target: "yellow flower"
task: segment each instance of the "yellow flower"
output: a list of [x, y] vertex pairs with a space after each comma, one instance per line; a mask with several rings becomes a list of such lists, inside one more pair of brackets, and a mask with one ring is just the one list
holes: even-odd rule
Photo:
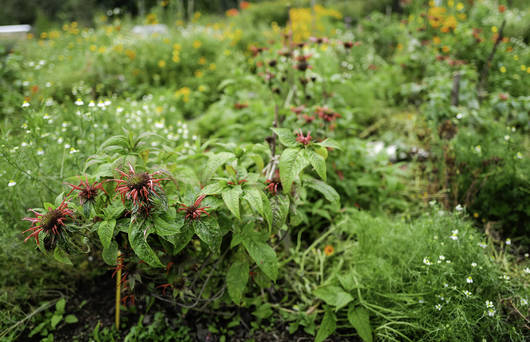
[[176, 51], [180, 51], [181, 49], [181, 45], [177, 43], [176, 42], [173, 46], [173, 49]]
[[501, 73], [505, 73], [506, 71], [506, 67], [505, 66], [501, 66], [500, 69]]
[[95, 52], [97, 50], [97, 46], [95, 45], [90, 45], [90, 51]]
[[327, 256], [331, 256], [334, 252], [334, 247], [331, 245], [326, 245], [324, 249], [324, 254]]
[[204, 85], [200, 85], [198, 88], [199, 91], [202, 92], [206, 91], [207, 89], [208, 88]]
[[524, 71], [526, 70], [526, 66], [525, 65], [521, 65], [521, 70]]
[[46, 39], [48, 36], [47, 32], [42, 32], [40, 36], [41, 39]]
[[199, 12], [195, 12], [194, 15], [194, 19], [196, 20], [200, 18], [201, 17], [201, 13]]
[[436, 36], [434, 37], [433, 38], [433, 43], [436, 44], [440, 44], [441, 42], [441, 41], [440, 37]]
[[206, 58], [204, 57], [200, 57], [199, 62], [197, 62], [201, 65], [207, 64], [206, 63]]
[[467, 17], [468, 16], [464, 13], [460, 13], [459, 15], [458, 13], [458, 17], [462, 20], [465, 20]]
[[200, 41], [196, 40], [193, 42], [193, 46], [195, 49], [199, 49], [202, 45], [202, 43]]
[[493, 33], [497, 33], [498, 30], [496, 26], [492, 26], [491, 29], [491, 30]]
[[530, 67], [527, 67], [526, 72], [529, 73], [530, 73]]
[[164, 60], [160, 60], [158, 61], [158, 65], [160, 68], [164, 68], [166, 66], [166, 62]]
[[442, 50], [444, 53], [448, 53], [450, 50], [451, 49], [447, 46], [443, 46], [442, 49]]
[[194, 74], [196, 76], [194, 77], [201, 78], [203, 76], [203, 72], [200, 70], [196, 70]]
[[399, 43], [397, 45], [397, 50], [402, 50], [403, 48], [403, 44]]
[[157, 106], [156, 109], [155, 109], [158, 114], [162, 113], [163, 109], [163, 107], [161, 106]]
[[476, 212], [472, 215], [476, 218], [480, 217], [478, 216], [480, 215]]
[[516, 62], [517, 61], [519, 60], [519, 56], [518, 55], [514, 55], [513, 58]]
[[224, 55], [226, 56], [230, 56], [231, 55], [231, 51], [227, 49], [225, 50], [224, 51]]
[[180, 57], [178, 53], [177, 54], [173, 54], [172, 59], [173, 62], [175, 63], [179, 63], [180, 61]]
[[105, 53], [106, 49], [104, 46], [101, 46], [98, 50], [99, 53]]
[[454, 5], [454, 0], [448, 0], [448, 4], [447, 2], [448, 7], [453, 7]]
[[125, 53], [130, 60], [134, 60], [136, 56], [136, 55], [135, 51], [128, 49], [125, 52]]
[[456, 5], [456, 9], [459, 11], [462, 11], [464, 8], [464, 4], [460, 2]]
[[212, 63], [209, 65], [209, 69], [212, 71], [216, 70], [216, 64]]

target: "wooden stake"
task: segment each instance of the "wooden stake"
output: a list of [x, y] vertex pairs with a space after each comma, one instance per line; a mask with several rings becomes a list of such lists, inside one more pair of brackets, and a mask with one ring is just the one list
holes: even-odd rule
[[121, 253], [122, 252], [118, 251], [117, 265], [116, 280], [116, 287], [115, 308], [115, 320], [116, 330], [120, 330], [120, 313], [121, 291], [121, 270], [120, 259]]

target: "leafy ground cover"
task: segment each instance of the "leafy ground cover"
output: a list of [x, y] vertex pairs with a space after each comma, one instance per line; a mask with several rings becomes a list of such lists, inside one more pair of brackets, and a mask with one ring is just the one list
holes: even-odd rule
[[[528, 282], [530, 275], [528, 228], [530, 223], [529, 98], [530, 63], [528, 19], [530, 9], [524, 2], [500, 3], [493, 1], [445, 1], [364, 4], [342, 1], [244, 3], [221, 16], [196, 12], [185, 20], [182, 7], [163, 0], [146, 15], [133, 17], [120, 9], [96, 16], [92, 26], [71, 22], [30, 34], [25, 41], [3, 43], [2, 65], [0, 174], [5, 195], [0, 202], [0, 303], [0, 337], [5, 340], [66, 341], [281, 341], [305, 340], [352, 341], [523, 341], [529, 338]], [[144, 34], [134, 26], [165, 23], [167, 30]], [[115, 323], [116, 312], [121, 312], [118, 328]]]

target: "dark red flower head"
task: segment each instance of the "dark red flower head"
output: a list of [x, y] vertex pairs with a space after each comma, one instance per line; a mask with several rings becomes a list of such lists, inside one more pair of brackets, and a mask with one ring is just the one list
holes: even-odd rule
[[48, 235], [52, 235], [57, 236], [61, 234], [63, 226], [65, 225], [65, 219], [73, 217], [73, 211], [68, 208], [68, 203], [63, 200], [61, 204], [56, 209], [48, 208], [48, 212], [40, 213], [32, 209], [28, 210], [35, 214], [35, 218], [27, 217], [23, 219], [32, 223], [31, 227], [23, 232], [24, 233], [31, 231], [31, 234], [25, 238], [25, 242], [33, 236], [39, 246], [39, 240], [38, 236], [41, 231], [43, 231]]
[[311, 135], [309, 134], [311, 133], [310, 130], [307, 134], [307, 136], [304, 136], [302, 131], [300, 128], [299, 131], [297, 134], [297, 136], [296, 141], [305, 146], [309, 145], [312, 139]]
[[303, 105], [299, 105], [301, 106], [294, 107], [294, 106], [290, 108], [291, 111], [297, 115], [301, 114], [305, 109], [305, 106]]
[[152, 177], [160, 173], [158, 172], [151, 174], [146, 172], [136, 173], [131, 164], [129, 164], [129, 172], [128, 174], [120, 170], [117, 170], [121, 175], [120, 179], [113, 180], [118, 183], [117, 184], [115, 191], [120, 194], [122, 202], [125, 203], [125, 200], [131, 200], [133, 204], [133, 214], [139, 211], [144, 211], [144, 213], [148, 214], [153, 202], [154, 198], [160, 198], [159, 194], [162, 190], [159, 183], [164, 180]]
[[102, 183], [98, 182], [94, 182], [93, 184], [89, 184], [87, 179], [83, 180], [85, 181], [80, 181], [79, 185], [67, 184], [73, 189], [69, 194], [73, 191], [77, 189], [81, 205], [84, 205], [85, 203], [94, 201], [94, 200], [98, 193], [98, 189], [106, 193], [105, 189], [103, 188]]
[[327, 107], [316, 107], [316, 113], [320, 118], [326, 122], [332, 122], [336, 120], [338, 118], [342, 116], [329, 108]]
[[203, 201], [206, 196], [207, 195], [200, 195], [191, 206], [187, 206], [184, 204], [180, 204], [181, 208], [177, 209], [185, 213], [185, 219], [188, 220], [195, 220], [200, 218], [202, 214], [205, 214], [209, 216], [209, 214], [205, 209], [209, 208], [208, 206], [202, 207], [200, 207], [201, 202]]
[[324, 37], [309, 37], [310, 41], [317, 43], [317, 44], [328, 43], [328, 38]]
[[281, 192], [283, 188], [280, 180], [279, 171], [277, 168], [272, 179], [267, 179], [266, 181], [267, 185], [266, 188], [272, 195], [275, 195]]

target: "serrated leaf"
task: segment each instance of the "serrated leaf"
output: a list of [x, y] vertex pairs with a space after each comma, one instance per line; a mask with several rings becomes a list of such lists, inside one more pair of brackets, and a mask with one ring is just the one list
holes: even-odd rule
[[325, 181], [326, 181], [326, 164], [325, 159], [321, 155], [314, 151], [310, 150], [305, 150], [307, 151], [306, 156], [313, 168], [319, 176], [319, 177]]
[[241, 219], [240, 217], [240, 213], [239, 200], [242, 193], [242, 191], [241, 186], [234, 186], [236, 187], [226, 189], [222, 193], [222, 197], [225, 204], [230, 211], [239, 219]]
[[102, 252], [102, 257], [105, 263], [109, 265], [113, 266], [117, 264], [118, 251], [118, 247], [117, 242], [113, 241], [112, 241], [109, 246], [108, 248], [104, 248]]
[[372, 334], [372, 330], [370, 322], [369, 313], [365, 308], [361, 307], [355, 307], [354, 305], [350, 305], [347, 316], [350, 323], [356, 330], [358, 334], [364, 342], [372, 342], [373, 338]]
[[228, 292], [232, 300], [238, 305], [240, 304], [243, 294], [245, 288], [247, 284], [249, 276], [249, 266], [248, 261], [245, 260], [241, 261], [235, 261], [230, 267], [228, 271], [226, 276], [226, 280]]
[[316, 342], [321, 342], [325, 340], [325, 339], [335, 332], [336, 328], [337, 319], [335, 315], [330, 309], [326, 310], [319, 329], [316, 336], [315, 341]]
[[207, 216], [193, 221], [193, 226], [195, 233], [201, 240], [207, 244], [214, 253], [218, 252], [220, 248], [222, 237], [221, 231], [218, 223], [213, 217]]
[[74, 315], [72, 314], [68, 314], [70, 315], [67, 315], [64, 319], [65, 322], [69, 324], [77, 323], [78, 322], [78, 318]]
[[113, 236], [114, 230], [116, 224], [116, 220], [114, 219], [109, 219], [111, 220], [107, 220], [100, 222], [97, 232], [101, 242], [104, 248], [108, 248], [111, 242]]
[[328, 147], [340, 150], [342, 149], [342, 146], [336, 141], [332, 139], [328, 138], [328, 139], [318, 143], [317, 144], [323, 147]]
[[179, 233], [181, 229], [184, 224], [184, 220], [175, 221], [175, 220], [168, 221], [163, 218], [159, 216], [157, 216], [154, 220], [155, 230], [157, 235], [162, 236], [168, 236], [173, 235]]
[[277, 259], [276, 254], [272, 248], [267, 244], [263, 242], [254, 240], [249, 237], [243, 238], [243, 244], [249, 254], [256, 263], [259, 268], [270, 278], [274, 281], [276, 280], [278, 273], [278, 263]]
[[303, 150], [299, 148], [288, 148], [281, 154], [279, 162], [280, 178], [284, 192], [286, 194], [290, 193], [293, 181], [295, 180], [301, 170], [307, 165], [307, 161], [303, 155]]
[[153, 267], [158, 267], [162, 268], [165, 267], [160, 261], [158, 257], [148, 244], [146, 240], [144, 235], [143, 224], [138, 224], [132, 223], [129, 227], [129, 231], [128, 235], [130, 244], [133, 250], [138, 257], [149, 265]]
[[321, 193], [328, 201], [333, 202], [331, 203], [337, 202], [340, 200], [340, 196], [335, 189], [326, 183], [311, 177], [304, 177], [304, 185], [317, 191]]
[[243, 198], [248, 202], [250, 207], [258, 213], [262, 215], [263, 215], [263, 202], [262, 198], [261, 191], [255, 188], [249, 188], [251, 189], [246, 189]]
[[73, 266], [71, 265], [73, 265], [67, 254], [62, 248], [58, 247], [56, 247], [54, 251], [54, 258], [58, 261], [65, 264]]
[[125, 209], [125, 208], [121, 200], [117, 199], [110, 204], [110, 205], [103, 209], [103, 212], [106, 220], [117, 219], [119, 218]]
[[191, 223], [185, 223], [181, 229], [181, 232], [175, 235], [164, 237], [163, 238], [171, 243], [174, 247], [174, 253], [176, 254], [186, 247], [191, 240], [194, 234], [194, 230]]
[[216, 171], [221, 166], [235, 157], [234, 153], [226, 152], [222, 152], [215, 154], [211, 155], [204, 170], [203, 175], [203, 183], [209, 182], [208, 181]]
[[272, 227], [276, 229], [280, 229], [282, 227], [286, 220], [289, 210], [290, 201], [288, 195], [278, 194], [274, 196], [270, 199], [272, 214]]
[[313, 292], [314, 295], [321, 299], [327, 304], [334, 307], [338, 310], [343, 307], [349, 304], [353, 299], [353, 298], [350, 294], [346, 292], [340, 287], [331, 285], [327, 285], [316, 289]]
[[295, 135], [290, 129], [282, 128], [273, 128], [274, 133], [276, 133], [278, 137], [281, 144], [287, 147], [295, 147], [300, 144], [297, 143]]
[[213, 183], [206, 186], [200, 191], [199, 196], [202, 195], [215, 195], [221, 193], [221, 191], [225, 188], [218, 182], [214, 183]]

